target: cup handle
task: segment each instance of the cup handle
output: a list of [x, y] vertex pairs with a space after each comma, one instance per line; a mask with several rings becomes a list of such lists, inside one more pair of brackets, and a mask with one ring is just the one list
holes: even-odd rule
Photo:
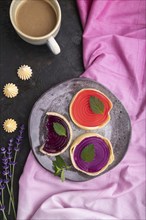
[[61, 52], [60, 48], [58, 44], [54, 38], [55, 37], [51, 37], [47, 40], [47, 44], [48, 46], [55, 55], [59, 54]]

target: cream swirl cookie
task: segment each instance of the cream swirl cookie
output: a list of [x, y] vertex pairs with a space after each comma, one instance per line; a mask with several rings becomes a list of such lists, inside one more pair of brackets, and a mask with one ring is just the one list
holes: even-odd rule
[[19, 67], [17, 71], [18, 77], [22, 80], [27, 80], [31, 78], [32, 76], [32, 69], [27, 65], [23, 65]]
[[13, 98], [17, 96], [18, 94], [18, 88], [15, 84], [11, 83], [9, 83], [5, 85], [3, 89], [3, 91], [4, 95], [8, 98]]
[[5, 120], [3, 124], [3, 128], [6, 132], [10, 133], [14, 132], [17, 128], [17, 124], [15, 120], [10, 118], [10, 119]]

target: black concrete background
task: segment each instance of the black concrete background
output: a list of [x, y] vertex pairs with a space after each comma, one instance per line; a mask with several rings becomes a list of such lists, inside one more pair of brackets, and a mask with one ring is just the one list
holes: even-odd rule
[[[61, 29], [56, 38], [61, 48], [61, 53], [56, 56], [50, 52], [46, 45], [38, 46], [31, 45], [25, 42], [17, 35], [10, 22], [9, 15], [9, 9], [11, 0], [1, 0], [0, 3], [0, 146], [7, 146], [8, 140], [11, 138], [16, 136], [17, 131], [12, 134], [5, 133], [2, 127], [2, 125], [5, 119], [9, 118], [13, 118], [17, 121], [18, 125], [25, 124], [26, 130], [17, 161], [18, 162], [15, 171], [15, 179], [14, 183], [15, 199], [16, 207], [18, 202], [19, 178], [23, 171], [24, 165], [30, 150], [27, 127], [29, 115], [33, 105], [41, 95], [44, 92], [53, 86], [66, 80], [78, 77], [84, 70], [82, 60], [82, 29], [77, 7], [75, 0], [59, 0], [62, 12], [62, 18]], [[17, 70], [19, 66], [24, 64], [29, 65], [33, 71], [33, 76], [31, 80], [25, 81], [20, 80], [17, 76]], [[2, 92], [3, 88], [6, 83], [15, 83], [19, 89], [19, 95], [13, 99], [9, 99], [4, 96]], [[8, 217], [8, 220], [14, 220], [13, 213]], [[4, 194], [7, 201], [8, 199], [8, 194]], [[0, 220], [2, 219], [0, 212]]]

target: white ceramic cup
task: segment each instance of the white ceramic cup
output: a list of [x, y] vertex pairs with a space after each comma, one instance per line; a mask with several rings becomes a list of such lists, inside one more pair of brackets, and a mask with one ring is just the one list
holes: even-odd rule
[[47, 44], [51, 51], [56, 55], [60, 53], [60, 51], [61, 51], [59, 46], [55, 39], [55, 38], [58, 33], [60, 29], [61, 21], [61, 10], [59, 4], [57, 0], [44, 0], [46, 1], [52, 6], [55, 12], [57, 17], [57, 21], [56, 25], [53, 30], [46, 35], [44, 36], [38, 37], [34, 37], [24, 34], [18, 27], [16, 23], [16, 16], [17, 10], [22, 3], [27, 0], [12, 0], [10, 7], [10, 19], [13, 26], [16, 31], [21, 38], [25, 41], [31, 44], [36, 45], [40, 45]]

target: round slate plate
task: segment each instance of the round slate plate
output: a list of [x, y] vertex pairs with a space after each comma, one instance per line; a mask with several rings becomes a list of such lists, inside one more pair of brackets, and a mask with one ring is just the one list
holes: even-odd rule
[[[110, 140], [112, 144], [115, 157], [114, 161], [101, 175], [115, 167], [123, 158], [127, 150], [130, 139], [131, 133], [131, 125], [129, 117], [127, 112], [119, 100], [106, 88], [100, 84], [94, 81], [84, 78], [77, 78], [65, 82], [54, 87], [50, 89], [40, 97], [38, 101], [34, 105], [32, 111], [30, 115], [29, 124], [29, 137], [33, 152], [35, 156], [38, 161], [43, 167], [49, 171], [54, 173], [52, 166], [52, 160], [54, 160], [54, 157], [49, 157], [43, 154], [39, 151], [39, 147], [43, 144], [44, 140], [44, 120], [46, 116], [46, 112], [51, 111], [57, 112], [63, 115], [67, 118], [71, 125], [73, 132], [73, 140], [78, 136], [86, 132], [90, 132], [79, 128], [72, 122], [69, 113], [69, 105], [74, 95], [80, 90], [84, 88], [94, 88], [104, 93], [113, 103], [113, 107], [110, 113], [111, 117], [110, 121], [107, 125], [102, 128], [98, 129], [92, 131], [104, 136]], [[86, 181], [95, 177], [91, 177], [85, 174], [78, 171], [72, 166], [71, 170], [65, 172], [65, 178], [74, 181]], [[71, 162], [69, 154], [69, 147], [68, 150], [61, 155], [69, 166]]]

